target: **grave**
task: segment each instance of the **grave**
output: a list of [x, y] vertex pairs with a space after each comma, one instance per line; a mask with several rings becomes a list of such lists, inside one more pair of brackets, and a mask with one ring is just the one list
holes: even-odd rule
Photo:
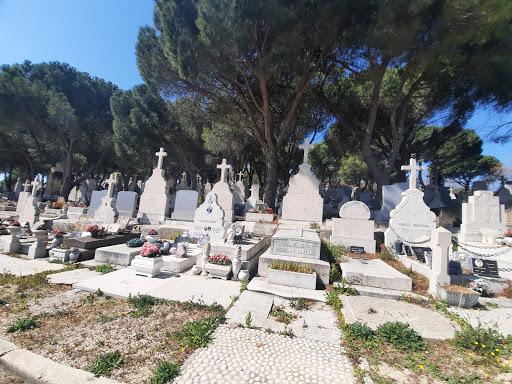
[[256, 209], [256, 206], [259, 201], [259, 192], [260, 188], [259, 184], [252, 184], [251, 189], [250, 188], [251, 194], [249, 198], [248, 198], [245, 204], [245, 210], [246, 212], [251, 209]]
[[290, 178], [287, 194], [283, 197], [282, 212], [282, 222], [285, 223], [291, 221], [317, 223], [321, 223], [323, 218], [323, 200], [319, 193], [319, 182], [311, 171], [311, 167], [308, 163], [308, 152], [315, 147], [309, 144], [309, 141], [306, 139], [304, 144], [299, 146], [304, 152], [303, 162], [299, 167], [299, 172]]
[[505, 206], [499, 203], [499, 198], [493, 195], [493, 191], [480, 191], [475, 191], [474, 195], [468, 198], [468, 203], [462, 203], [462, 219], [461, 230], [459, 234], [459, 242], [466, 243], [471, 241], [476, 242], [484, 242], [485, 239], [490, 243], [489, 239], [506, 232], [505, 219]]
[[139, 209], [137, 217], [142, 224], [157, 224], [164, 221], [168, 213], [170, 200], [169, 189], [169, 183], [165, 178], [164, 170], [162, 169], [163, 159], [168, 154], [161, 148], [155, 155], [159, 158], [157, 168], [154, 169], [152, 176], [148, 179], [144, 185], [144, 191], [140, 199]]
[[399, 239], [405, 243], [416, 244], [419, 237], [425, 237], [430, 238], [431, 233], [436, 227], [436, 216], [424, 202], [423, 199], [424, 194], [420, 190], [416, 189], [416, 171], [425, 169], [425, 166], [417, 166], [414, 158], [410, 158], [410, 166], [402, 166], [402, 170], [410, 170], [409, 183], [409, 189], [402, 193], [402, 199], [398, 206], [390, 212], [390, 217], [389, 226], [385, 233], [385, 243], [387, 247], [392, 247], [395, 241]]
[[197, 204], [199, 195], [197, 191], [189, 190], [181, 190], [176, 193], [176, 197], [175, 201], [174, 210], [171, 216], [171, 220], [185, 221], [194, 222], [194, 214], [197, 208]]
[[114, 184], [117, 184], [117, 174], [116, 173], [110, 175], [109, 179], [104, 182], [108, 184], [108, 188], [106, 196], [101, 199], [101, 204], [95, 212], [94, 215], [94, 222], [99, 223], [113, 223], [116, 221], [119, 214], [115, 207], [116, 203], [116, 199], [113, 196], [113, 190]]
[[31, 196], [27, 197], [23, 208], [19, 218], [19, 222], [28, 222], [31, 227], [34, 223], [39, 220], [39, 214], [40, 212], [38, 199], [36, 197], [37, 191], [42, 185], [40, 182], [38, 176], [30, 183], [33, 187]]
[[381, 260], [376, 259], [351, 258], [346, 262], [340, 263], [343, 278], [350, 284], [389, 289], [405, 291], [412, 291], [412, 279], [398, 271]]
[[103, 198], [107, 196], [107, 190], [104, 190], [100, 191], [92, 191], [91, 194], [90, 204], [87, 213], [87, 215], [94, 216], [95, 213], [97, 209], [101, 206], [101, 202]]
[[30, 182], [31, 181], [27, 180], [22, 185], [24, 190], [19, 192], [18, 199], [16, 209], [16, 213], [17, 215], [21, 215], [26, 201], [31, 195], [31, 194], [28, 190], [30, 186]]
[[129, 266], [136, 255], [140, 254], [141, 247], [133, 248], [128, 247], [126, 244], [118, 244], [102, 247], [100, 247], [95, 250], [94, 259], [97, 262], [107, 263], [112, 264]]
[[211, 241], [223, 239], [224, 233], [224, 213], [217, 201], [217, 195], [212, 191], [207, 195], [203, 204], [196, 209], [193, 222], [190, 227], [190, 236], [194, 238], [200, 238], [208, 236]]
[[404, 182], [390, 185], [386, 185], [382, 187], [382, 206], [380, 210], [372, 212], [374, 220], [379, 223], [388, 223], [390, 219], [390, 212], [401, 202], [402, 198], [402, 193], [406, 191], [409, 187], [409, 182]]
[[246, 192], [245, 191], [245, 185], [243, 181], [242, 180], [243, 172], [239, 172], [238, 174], [239, 178], [237, 182], [233, 185], [233, 188], [234, 207], [238, 215], [239, 214], [243, 214], [244, 207], [245, 203]]
[[200, 245], [194, 244], [189, 243], [187, 249], [186, 254], [181, 257], [178, 257], [174, 255], [163, 255], [162, 258], [164, 263], [160, 271], [169, 272], [175, 274], [183, 272], [189, 269], [196, 264], [197, 258], [202, 255], [202, 249]]
[[117, 193], [116, 204], [116, 209], [121, 217], [129, 217], [133, 218], [136, 217], [136, 207], [138, 198], [138, 194], [136, 192], [128, 191], [121, 191]]
[[[302, 229], [280, 228], [271, 239], [271, 247], [260, 256], [258, 271], [259, 276], [268, 277], [270, 266], [273, 261], [277, 263], [281, 262], [288, 263], [299, 264], [304, 267], [311, 266], [316, 276], [316, 285], [322, 287], [329, 283], [329, 276], [330, 266], [327, 261], [321, 260], [320, 249], [321, 244], [320, 239], [315, 230]], [[283, 285], [289, 285], [291, 281], [286, 281], [286, 276], [281, 283]]]
[[333, 218], [333, 224], [332, 235], [329, 241], [334, 244], [341, 244], [350, 247], [362, 247], [366, 253], [375, 253], [376, 249], [376, 243], [374, 239], [374, 220], [369, 220], [371, 215], [368, 206], [359, 201], [352, 201], [347, 203], [340, 209], [339, 214], [340, 218]]
[[231, 166], [227, 164], [226, 159], [223, 159], [221, 164], [216, 166], [221, 170], [221, 175], [220, 179], [213, 187], [212, 192], [217, 195], [217, 201], [219, 205], [222, 209], [224, 213], [224, 220], [227, 224], [233, 222], [234, 218], [234, 198], [229, 185], [227, 182], [227, 174], [226, 172]]
[[79, 261], [89, 260], [94, 258], [96, 249], [113, 245], [122, 244], [126, 243], [130, 239], [139, 237], [141, 235], [137, 233], [119, 233], [121, 234], [108, 235], [97, 238], [89, 237], [91, 236], [83, 237], [65, 237], [63, 240], [63, 244], [73, 247], [79, 248], [80, 253], [80, 257]]

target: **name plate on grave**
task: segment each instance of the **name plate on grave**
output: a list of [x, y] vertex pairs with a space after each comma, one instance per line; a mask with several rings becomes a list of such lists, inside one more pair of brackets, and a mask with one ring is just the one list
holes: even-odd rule
[[296, 239], [278, 239], [272, 238], [272, 254], [278, 255], [291, 256], [306, 258], [319, 259], [320, 257], [320, 250], [317, 243]]
[[349, 252], [355, 254], [364, 254], [365, 252], [365, 251], [364, 247], [354, 246], [350, 246], [349, 248]]
[[482, 276], [495, 277], [499, 277], [498, 264], [496, 260], [483, 259], [477, 258], [472, 258], [472, 273], [477, 274]]
[[415, 256], [419, 261], [424, 262], [425, 262], [425, 253], [427, 252], [431, 253], [432, 251], [430, 248], [426, 247], [411, 247], [412, 250]]

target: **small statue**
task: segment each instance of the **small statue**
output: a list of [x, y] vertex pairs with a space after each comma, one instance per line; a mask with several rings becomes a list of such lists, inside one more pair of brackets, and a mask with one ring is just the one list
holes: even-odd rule
[[236, 230], [234, 222], [229, 228], [227, 232], [227, 242], [235, 243], [234, 242], [234, 238], [236, 234]]
[[231, 280], [237, 281], [238, 279], [238, 275], [241, 268], [241, 256], [242, 254], [241, 245], [238, 245], [235, 251], [233, 260], [232, 261], [232, 266], [233, 276]]
[[201, 275], [203, 276], [207, 276], [208, 274], [208, 272], [206, 270], [206, 265], [208, 262], [211, 250], [211, 246], [210, 242], [208, 242], [203, 246], [202, 265], [202, 271]]

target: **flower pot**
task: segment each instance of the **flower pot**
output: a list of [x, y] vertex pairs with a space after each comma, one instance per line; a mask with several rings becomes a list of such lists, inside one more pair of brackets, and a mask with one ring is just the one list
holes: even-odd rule
[[395, 250], [396, 254], [401, 254], [399, 255], [403, 254], [403, 243], [401, 242], [395, 242]]
[[63, 262], [69, 262], [69, 255], [72, 251], [69, 249], [58, 249], [54, 248], [49, 251], [49, 261], [52, 261], [57, 260]]
[[56, 237], [52, 240], [51, 245], [51, 247], [56, 247], [62, 244], [63, 242], [63, 237]]
[[146, 239], [149, 244], [153, 244], [159, 240], [159, 236], [157, 235], [148, 235], [147, 234]]
[[48, 235], [46, 230], [33, 230], [32, 232], [37, 242], [47, 241], [48, 239]]
[[137, 254], [131, 263], [131, 266], [135, 268], [136, 274], [149, 277], [153, 277], [159, 274], [162, 267], [164, 263], [163, 258], [160, 256], [152, 258], [144, 257]]
[[226, 280], [231, 272], [231, 265], [223, 265], [208, 263], [206, 263], [205, 268], [207, 272], [208, 272], [210, 277], [219, 278]]
[[438, 287], [438, 294], [441, 300], [446, 300], [447, 304], [454, 307], [469, 308], [477, 304], [481, 293], [468, 289], [464, 292], [460, 292], [452, 291], [446, 289], [442, 287]]
[[250, 274], [248, 270], [240, 270], [240, 271], [238, 275], [238, 279], [241, 280], [248, 280], [250, 276]]
[[69, 257], [69, 262], [72, 263], [76, 263], [78, 261], [80, 254], [80, 252], [78, 251], [73, 251], [75, 252], [70, 252]]

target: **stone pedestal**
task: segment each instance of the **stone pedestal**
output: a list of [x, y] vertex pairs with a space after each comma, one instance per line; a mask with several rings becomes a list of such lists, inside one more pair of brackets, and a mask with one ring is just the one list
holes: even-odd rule
[[46, 245], [45, 240], [47, 240], [47, 234], [46, 230], [33, 230], [34, 237], [36, 238], [36, 241], [29, 247], [28, 252], [28, 259], [42, 258], [46, 257], [47, 253]]
[[101, 206], [95, 211], [94, 218], [94, 222], [101, 223], [115, 223], [119, 214], [115, 206], [116, 204], [116, 199], [111, 197], [106, 196], [101, 199]]
[[163, 169], [155, 168], [152, 175], [146, 182], [143, 193], [140, 200], [139, 209], [137, 217], [142, 224], [157, 224], [164, 221], [167, 215], [169, 210], [170, 196], [168, 192], [168, 182], [165, 178]]
[[162, 257], [149, 258], [140, 256], [136, 256], [130, 265], [135, 269], [136, 274], [139, 275], [149, 277], [153, 277], [159, 274], [162, 267], [164, 263]]
[[368, 207], [363, 203], [359, 201], [351, 201], [342, 206], [339, 213], [340, 218], [333, 218], [333, 224], [332, 235], [330, 239], [331, 243], [336, 244], [341, 244], [347, 247], [354, 246], [363, 247], [365, 252], [370, 253], [375, 253], [376, 249], [376, 243], [374, 239], [374, 221], [370, 220], [370, 212]]
[[4, 242], [4, 252], [7, 253], [15, 253], [19, 252], [21, 248], [21, 244], [17, 236], [22, 230], [22, 228], [17, 226], [10, 226], [6, 229], [8, 229], [10, 236], [11, 234], [10, 238], [5, 241]]

